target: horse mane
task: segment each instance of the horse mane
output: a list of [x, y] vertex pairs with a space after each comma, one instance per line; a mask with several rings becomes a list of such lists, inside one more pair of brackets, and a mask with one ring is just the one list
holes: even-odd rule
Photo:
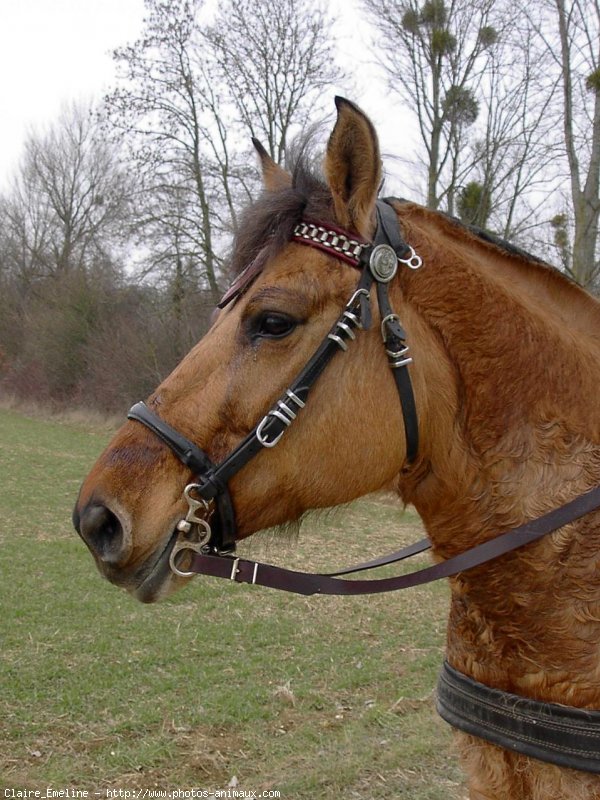
[[[509, 255], [514, 255], [524, 260], [542, 264], [554, 271], [557, 271], [555, 267], [539, 257], [534, 255], [522, 248], [497, 235], [492, 232], [471, 224], [464, 222], [458, 218], [446, 212], [438, 211], [437, 213], [447, 220], [450, 224], [464, 231], [467, 231], [477, 239], [483, 240]], [[411, 201], [399, 197], [398, 202], [403, 203], [410, 203]]]
[[488, 257], [481, 260], [482, 266], [488, 265], [494, 270], [498, 270], [497, 277], [518, 294], [527, 294], [538, 302], [553, 307], [558, 318], [569, 322], [576, 328], [600, 340], [600, 302], [568, 275], [547, 262], [489, 232], [465, 224], [454, 217], [407, 201], [399, 201], [397, 207], [404, 225], [410, 228], [413, 221], [422, 230], [422, 235], [427, 235], [424, 226], [432, 227], [464, 248], [474, 248]]

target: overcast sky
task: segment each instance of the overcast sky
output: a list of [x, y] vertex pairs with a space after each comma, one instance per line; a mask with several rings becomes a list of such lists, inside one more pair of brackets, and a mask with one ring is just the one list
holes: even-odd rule
[[[110, 53], [113, 48], [133, 40], [140, 34], [144, 13], [143, 0], [0, 0], [0, 186], [6, 185], [6, 180], [17, 164], [23, 141], [29, 130], [47, 125], [58, 115], [62, 104], [74, 99], [98, 98], [114, 78], [114, 68]], [[356, 54], [361, 53], [362, 64], [356, 70], [356, 89], [350, 92], [342, 87], [331, 87], [331, 105], [333, 118], [333, 96], [337, 93], [349, 94], [372, 118], [379, 130], [384, 151], [405, 155], [400, 148], [406, 143], [404, 128], [406, 117], [397, 101], [390, 102], [380, 75], [372, 79], [363, 65], [370, 57], [364, 46], [364, 27], [348, 0], [328, 0], [333, 10], [344, 9], [338, 15], [338, 34], [344, 69], [351, 72], [356, 65]]]
[[136, 36], [140, 30], [143, 13], [143, 0], [0, 0], [0, 179], [3, 183], [19, 156], [23, 140], [30, 127], [44, 125], [57, 116], [62, 103], [74, 99], [99, 96], [114, 74], [110, 54], [112, 48]]

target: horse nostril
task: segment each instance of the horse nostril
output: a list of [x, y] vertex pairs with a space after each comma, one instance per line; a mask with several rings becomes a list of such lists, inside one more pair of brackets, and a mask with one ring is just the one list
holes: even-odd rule
[[90, 549], [103, 561], [109, 563], [116, 563], [121, 559], [124, 549], [124, 538], [123, 529], [117, 516], [104, 505], [89, 505], [82, 512], [79, 519], [78, 531]]

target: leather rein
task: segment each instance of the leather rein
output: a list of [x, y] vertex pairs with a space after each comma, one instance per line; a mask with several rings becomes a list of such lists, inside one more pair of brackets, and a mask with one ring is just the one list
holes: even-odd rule
[[[388, 199], [377, 201], [377, 227], [372, 243], [327, 224], [303, 219], [294, 229], [292, 241], [325, 251], [360, 271], [358, 284], [342, 313], [296, 379], [237, 447], [218, 464], [214, 464], [206, 453], [139, 401], [127, 415], [150, 429], [198, 479], [183, 490], [189, 508], [173, 536], [170, 555], [171, 570], [181, 578], [201, 574], [302, 594], [361, 595], [399, 590], [459, 574], [533, 542], [600, 507], [600, 485], [560, 507], [448, 559], [407, 574], [381, 579], [347, 579], [343, 576], [399, 562], [431, 547], [427, 538], [391, 554], [332, 573], [306, 573], [235, 557], [236, 519], [227, 482], [258, 453], [276, 446], [308, 402], [310, 390], [337, 352], [346, 352], [360, 330], [371, 328], [370, 289], [376, 284], [382, 339], [399, 394], [406, 440], [406, 464], [409, 468], [418, 455], [418, 425], [417, 410], [408, 367], [412, 361], [400, 319], [391, 306], [387, 289], [399, 266], [420, 269], [422, 260], [401, 236], [397, 216]], [[488, 687], [455, 670], [445, 661], [438, 686], [437, 709], [441, 716], [455, 727], [512, 750], [563, 766], [600, 774], [600, 712], [535, 701]], [[234, 283], [221, 302], [220, 307], [238, 299], [260, 271], [252, 263]], [[189, 562], [184, 571], [179, 557], [182, 552]]]

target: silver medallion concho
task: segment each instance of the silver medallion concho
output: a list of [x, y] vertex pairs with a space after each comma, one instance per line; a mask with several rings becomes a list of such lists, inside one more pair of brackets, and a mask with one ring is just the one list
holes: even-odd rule
[[391, 246], [383, 244], [376, 246], [373, 250], [370, 257], [369, 264], [370, 270], [376, 280], [383, 283], [391, 281], [396, 274], [398, 263], [397, 255]]

